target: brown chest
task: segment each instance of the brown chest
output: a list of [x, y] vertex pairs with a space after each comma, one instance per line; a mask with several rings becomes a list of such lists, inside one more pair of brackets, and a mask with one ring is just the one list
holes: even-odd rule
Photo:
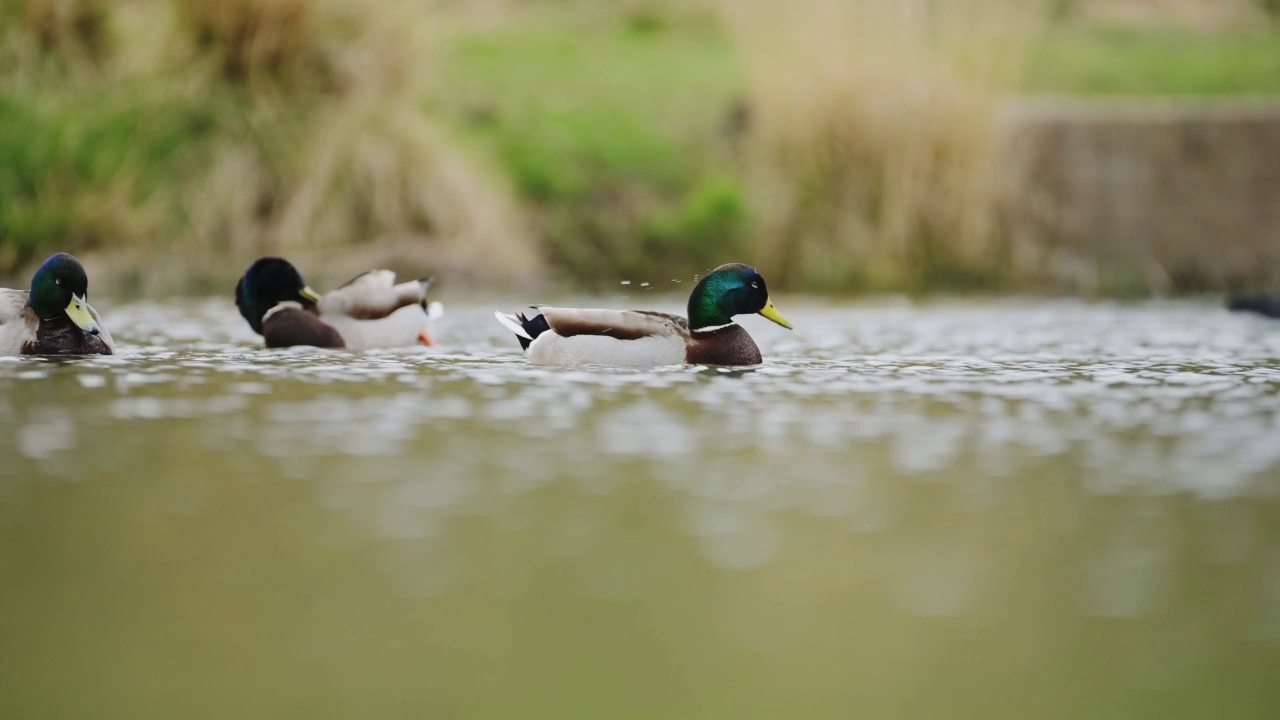
[[65, 317], [40, 321], [36, 324], [35, 338], [23, 344], [20, 352], [25, 355], [110, 355], [113, 351], [99, 336], [87, 333]]
[[332, 327], [325, 323], [315, 314], [306, 310], [289, 308], [273, 311], [262, 323], [262, 333], [266, 347], [274, 348], [298, 346], [311, 346], [325, 348], [342, 348], [346, 346], [340, 334]]
[[710, 332], [692, 332], [686, 351], [686, 363], [691, 364], [722, 365], [730, 366], [753, 365], [762, 363], [762, 356], [757, 346], [747, 331], [737, 324], [733, 324]]

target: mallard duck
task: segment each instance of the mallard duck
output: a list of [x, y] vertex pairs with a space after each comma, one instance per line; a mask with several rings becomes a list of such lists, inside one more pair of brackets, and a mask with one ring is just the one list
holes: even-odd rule
[[1270, 318], [1280, 318], [1280, 296], [1272, 293], [1235, 293], [1228, 298], [1228, 308], [1233, 311], [1255, 312]]
[[514, 333], [531, 361], [541, 365], [575, 366], [588, 364], [639, 367], [681, 364], [697, 364], [735, 366], [760, 364], [763, 356], [747, 331], [732, 320], [736, 315], [756, 313], [788, 329], [793, 326], [772, 306], [763, 277], [753, 268], [743, 264], [726, 264], [717, 268], [697, 283], [688, 300], [688, 318], [658, 312], [560, 308], [534, 305], [534, 315], [494, 313], [498, 321]]
[[0, 289], [0, 355], [99, 354], [108, 355], [114, 352], [113, 339], [103, 327], [97, 313], [87, 302], [87, 275], [81, 263], [72, 255], [58, 252], [43, 263], [32, 278], [30, 290]]
[[396, 284], [394, 272], [387, 270], [373, 270], [357, 276], [342, 286], [322, 296], [309, 288], [296, 268], [285, 259], [265, 256], [254, 262], [238, 282], [236, 289], [236, 303], [241, 314], [255, 331], [262, 335], [267, 347], [286, 347], [299, 345], [360, 350], [434, 343], [429, 333], [429, 320], [441, 313], [440, 303], [427, 303], [426, 296], [430, 280], [417, 280]]

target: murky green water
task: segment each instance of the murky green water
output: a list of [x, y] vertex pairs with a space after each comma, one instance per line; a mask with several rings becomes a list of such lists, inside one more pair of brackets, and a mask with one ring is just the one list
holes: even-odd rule
[[1229, 315], [1206, 303], [1123, 306], [1015, 302], [959, 306], [782, 306], [799, 332], [747, 320], [769, 360], [760, 370], [563, 371], [528, 367], [490, 314], [495, 305], [454, 306], [437, 331], [443, 347], [367, 355], [259, 351], [228, 301], [103, 308], [123, 353], [113, 359], [0, 362], [0, 716], [7, 718], [746, 718], [1278, 718], [1280, 710], [1280, 323]]

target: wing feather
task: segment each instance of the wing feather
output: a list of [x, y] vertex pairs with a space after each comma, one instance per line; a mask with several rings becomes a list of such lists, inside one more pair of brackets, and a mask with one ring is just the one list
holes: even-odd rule
[[98, 337], [102, 340], [107, 347], [114, 355], [115, 349], [114, 340], [106, 328], [96, 310], [91, 306], [87, 306], [89, 312], [93, 318], [97, 322], [100, 329]]
[[572, 337], [582, 335], [592, 335], [609, 337], [621, 340], [636, 340], [648, 337], [684, 337], [688, 335], [688, 323], [684, 318], [670, 314], [647, 311], [560, 308], [544, 306], [535, 307], [543, 316], [552, 330], [562, 337]]
[[28, 296], [27, 292], [13, 289], [0, 289], [0, 355], [20, 355], [22, 344], [35, 338], [37, 322], [33, 313], [27, 312], [26, 304]]
[[417, 280], [395, 285], [395, 273], [389, 270], [373, 270], [353, 278], [342, 286], [324, 295], [319, 305], [321, 316], [343, 316], [361, 320], [381, 319], [404, 307], [422, 302], [426, 292], [426, 282]]

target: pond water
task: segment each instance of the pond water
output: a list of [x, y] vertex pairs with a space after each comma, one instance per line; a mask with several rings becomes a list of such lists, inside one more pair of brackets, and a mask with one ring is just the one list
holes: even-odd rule
[[441, 346], [359, 355], [311, 350], [262, 351], [227, 300], [102, 307], [121, 355], [98, 359], [0, 361], [0, 716], [163, 718], [785, 718], [1280, 718], [1280, 323], [1229, 314], [1210, 302], [1123, 305], [1015, 300], [969, 304], [825, 304], [780, 300], [797, 332], [745, 319], [768, 359], [760, 369], [561, 370], [529, 367], [490, 312], [514, 303], [454, 304], [435, 331]]

